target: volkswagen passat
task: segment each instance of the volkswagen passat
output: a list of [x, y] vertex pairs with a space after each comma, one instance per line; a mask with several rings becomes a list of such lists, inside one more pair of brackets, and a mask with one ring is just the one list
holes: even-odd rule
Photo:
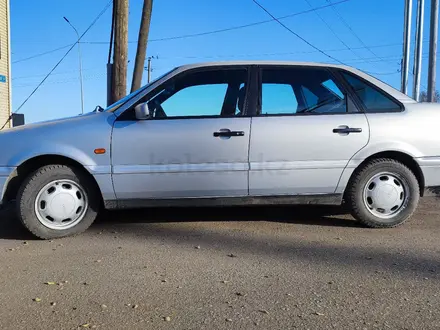
[[43, 240], [81, 233], [91, 225], [101, 207], [110, 209], [158, 206], [276, 204], [347, 204], [356, 220], [369, 227], [393, 227], [403, 223], [415, 211], [420, 197], [440, 186], [440, 107], [433, 104], [419, 103], [384, 83], [356, 69], [344, 66], [311, 63], [279, 62], [226, 62], [188, 65], [176, 68], [149, 84], [108, 107], [82, 116], [29, 125], [2, 131], [0, 135], [0, 200], [4, 204], [15, 200], [18, 218], [29, 231]]

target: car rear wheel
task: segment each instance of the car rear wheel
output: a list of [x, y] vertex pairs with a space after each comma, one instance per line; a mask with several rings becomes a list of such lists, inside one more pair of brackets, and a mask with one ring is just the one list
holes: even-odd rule
[[375, 159], [368, 163], [355, 173], [349, 185], [346, 195], [346, 201], [351, 210], [352, 215], [360, 222], [368, 227], [377, 228], [388, 228], [395, 227], [403, 223], [410, 218], [417, 207], [420, 194], [420, 189], [417, 179], [412, 171], [402, 163], [392, 159]]
[[99, 209], [100, 204], [97, 192], [87, 176], [83, 172], [72, 167], [61, 165], [49, 165], [41, 168], [34, 172], [26, 179], [18, 193], [17, 200], [18, 216], [24, 226], [32, 233], [36, 236], [43, 239], [50, 239], [74, 235], [83, 232], [92, 224], [96, 217]]

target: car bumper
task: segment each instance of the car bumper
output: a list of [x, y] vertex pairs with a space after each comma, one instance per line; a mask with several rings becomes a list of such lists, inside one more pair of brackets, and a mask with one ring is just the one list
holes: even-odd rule
[[425, 186], [424, 196], [438, 195], [440, 186], [440, 157], [425, 157], [421, 158], [416, 158], [417, 163], [418, 163], [423, 174]]
[[3, 199], [6, 189], [6, 187], [11, 175], [15, 170], [15, 167], [0, 167], [0, 209], [3, 204]]

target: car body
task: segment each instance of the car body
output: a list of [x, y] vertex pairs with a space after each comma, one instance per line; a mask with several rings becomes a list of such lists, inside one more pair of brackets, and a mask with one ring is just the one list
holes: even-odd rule
[[[253, 61], [249, 62], [224, 62], [193, 64], [178, 67], [102, 111], [97, 111], [81, 116], [22, 126], [0, 132], [0, 200], [4, 203], [16, 198], [27, 179], [44, 166], [62, 165], [82, 172], [106, 209], [143, 207], [147, 206], [268, 204], [341, 204], [356, 173], [376, 159], [397, 162], [411, 171], [419, 187], [414, 187], [392, 171], [382, 172], [392, 176], [374, 179], [379, 190], [363, 193], [365, 203], [372, 205], [371, 199], [386, 200], [393, 194], [400, 194], [400, 183], [405, 194], [412, 188], [419, 190], [420, 196], [435, 192], [440, 184], [440, 132], [437, 126], [440, 118], [440, 108], [437, 104], [420, 103], [368, 74], [347, 66], [314, 63]], [[86, 207], [82, 204], [71, 205], [66, 193], [60, 192], [56, 214], [64, 214], [66, 207]], [[71, 233], [74, 227], [60, 226], [60, 236]], [[380, 217], [384, 209], [378, 206], [374, 216]], [[403, 196], [399, 208], [407, 208]], [[384, 184], [388, 179], [399, 184]], [[39, 212], [36, 200], [33, 212]], [[54, 238], [53, 234], [37, 236]]]

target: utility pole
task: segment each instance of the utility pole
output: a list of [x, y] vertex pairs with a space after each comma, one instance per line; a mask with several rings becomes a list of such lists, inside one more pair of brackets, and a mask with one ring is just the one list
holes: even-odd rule
[[114, 32], [114, 48], [113, 61], [112, 84], [112, 102], [115, 102], [126, 96], [127, 87], [128, 43], [128, 0], [114, 0], [115, 19]]
[[428, 102], [434, 102], [436, 93], [436, 64], [437, 50], [438, 28], [439, 2], [439, 0], [431, 0], [431, 6], [430, 29], [430, 40], [429, 57], [428, 80], [428, 89], [427, 94], [428, 98]]
[[151, 63], [152, 57], [148, 57], [148, 62], [147, 67], [148, 77], [147, 82], [150, 83], [151, 75]]
[[412, 8], [412, 4], [413, 4], [412, 0], [405, 0], [404, 17], [404, 25], [403, 48], [403, 56], [401, 68], [401, 91], [406, 95], [408, 91], [408, 80], [409, 68], [410, 54], [411, 32]]
[[[139, 33], [137, 50], [133, 75], [131, 90], [133, 92], [141, 87], [142, 79], [144, 68], [147, 47], [150, 25], [152, 12], [152, 8], [153, 0], [144, 0], [141, 22]], [[150, 81], [150, 79], [147, 80]]]
[[416, 31], [416, 43], [415, 47], [414, 68], [414, 73], [413, 94], [413, 98], [418, 102], [420, 98], [420, 81], [421, 77], [422, 57], [423, 30], [424, 20], [424, 0], [418, 0], [417, 8]]
[[152, 64], [152, 60], [155, 59], [159, 59], [159, 57], [157, 56], [149, 56], [147, 59], [147, 67], [143, 68], [146, 70], [147, 70], [147, 82], [150, 83], [151, 79], [151, 74], [153, 70]]
[[108, 58], [107, 67], [107, 106], [109, 106], [113, 103], [112, 92], [113, 67], [113, 63], [111, 62], [112, 58], [113, 45], [114, 41], [114, 37], [115, 15], [116, 12], [115, 3], [113, 3], [112, 16], [110, 39]]

